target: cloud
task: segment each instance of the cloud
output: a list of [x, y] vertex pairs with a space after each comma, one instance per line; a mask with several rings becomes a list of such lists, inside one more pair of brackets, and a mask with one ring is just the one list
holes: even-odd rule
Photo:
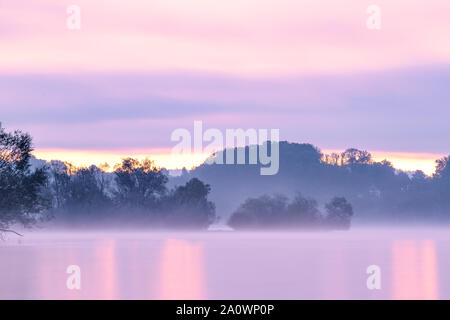
[[450, 64], [450, 44], [447, 40], [450, 23], [448, 16], [450, 5], [447, 0], [401, 0], [395, 1], [379, 0], [378, 4], [382, 10], [382, 30], [373, 32], [366, 28], [367, 4], [357, 0], [320, 0], [312, 2], [305, 0], [235, 0], [222, 2], [201, 0], [155, 0], [151, 1], [131, 0], [77, 0], [82, 12], [82, 23], [80, 31], [69, 31], [66, 27], [66, 5], [57, 0], [38, 1], [16, 0], [3, 7], [0, 13], [0, 51], [2, 55], [0, 70], [10, 72], [37, 72], [118, 71], [192, 70], [245, 75], [277, 75], [325, 72], [354, 72], [380, 70], [428, 64]]
[[171, 147], [170, 133], [179, 127], [191, 128], [194, 120], [203, 120], [206, 126], [221, 128], [280, 128], [282, 138], [293, 141], [308, 141], [327, 148], [343, 148], [351, 146], [373, 149], [418, 152], [447, 152], [450, 129], [448, 125], [450, 93], [444, 85], [450, 81], [450, 68], [446, 66], [429, 67], [344, 75], [324, 75], [285, 77], [253, 78], [207, 73], [93, 73], [66, 75], [4, 75], [0, 77], [0, 107], [2, 120], [6, 126], [26, 129], [32, 133], [41, 147], [50, 148], [72, 147], [83, 148]]

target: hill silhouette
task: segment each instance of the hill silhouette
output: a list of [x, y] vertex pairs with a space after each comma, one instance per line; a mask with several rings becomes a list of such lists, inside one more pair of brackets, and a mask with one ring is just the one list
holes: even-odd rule
[[[413, 223], [423, 221], [437, 221], [450, 220], [450, 189], [449, 158], [437, 160], [437, 171], [432, 177], [426, 176], [422, 171], [406, 172], [395, 169], [389, 161], [375, 162], [370, 153], [363, 150], [349, 149], [340, 154], [325, 155], [318, 148], [311, 144], [291, 143], [284, 141], [279, 143], [279, 171], [276, 175], [268, 176], [260, 175], [260, 165], [216, 164], [203, 164], [191, 171], [183, 170], [181, 176], [170, 179], [172, 184], [181, 184], [195, 177], [212, 186], [210, 198], [216, 205], [216, 211], [224, 223], [236, 209], [249, 198], [264, 195], [279, 194], [292, 198], [299, 193], [313, 198], [323, 205], [334, 196], [345, 197], [353, 205], [355, 213], [354, 221], [358, 223], [382, 222], [397, 223]], [[245, 147], [246, 159], [248, 159], [249, 147]], [[224, 150], [213, 156], [217, 157], [223, 156]], [[236, 156], [237, 147], [234, 151]]]

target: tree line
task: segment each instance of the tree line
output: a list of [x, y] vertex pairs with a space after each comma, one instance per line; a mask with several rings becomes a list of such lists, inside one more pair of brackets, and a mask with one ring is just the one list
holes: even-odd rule
[[131, 158], [125, 158], [120, 164], [116, 165], [112, 174], [106, 172], [102, 167], [92, 166], [85, 168], [76, 168], [69, 164], [56, 161], [51, 162], [48, 170], [49, 176], [49, 196], [53, 201], [53, 205], [49, 210], [59, 221], [74, 224], [83, 224], [88, 225], [98, 223], [106, 224], [120, 221], [121, 225], [138, 226], [194, 228], [206, 228], [216, 220], [214, 204], [208, 200], [208, 195], [211, 190], [210, 186], [196, 178], [192, 178], [184, 184], [170, 189], [167, 185], [168, 179], [167, 171], [156, 166], [153, 161], [146, 159], [141, 161]]
[[148, 159], [140, 161], [132, 158], [123, 159], [114, 169], [112, 174], [105, 172], [104, 167], [77, 168], [68, 163], [53, 161], [48, 165], [38, 168], [31, 168], [32, 137], [19, 131], [7, 132], [0, 125], [0, 231], [8, 231], [8, 227], [15, 224], [30, 226], [40, 221], [46, 221], [53, 218], [57, 223], [75, 225], [89, 225], [100, 223], [120, 222], [120, 227], [127, 224], [144, 226], [180, 228], [206, 228], [216, 220], [214, 204], [207, 198], [212, 188], [195, 177], [183, 184], [170, 189], [167, 186], [168, 178], [167, 171], [158, 167]]
[[[205, 229], [223, 216], [234, 229], [279, 228], [317, 228], [348, 229], [356, 211], [360, 219], [368, 221], [383, 217], [392, 222], [400, 221], [407, 222], [414, 221], [418, 218], [444, 220], [450, 216], [450, 157], [445, 157], [436, 161], [436, 172], [430, 177], [419, 171], [408, 173], [394, 169], [388, 161], [375, 162], [369, 152], [356, 149], [349, 149], [339, 154], [325, 155], [317, 148], [309, 144], [280, 143], [280, 173], [274, 176], [261, 177], [258, 168], [251, 165], [203, 165], [176, 178], [169, 177], [168, 171], [158, 167], [150, 160], [124, 159], [111, 170], [105, 166], [94, 166], [78, 168], [68, 163], [53, 161], [37, 168], [31, 166], [32, 139], [30, 135], [19, 131], [7, 132], [0, 125], [0, 229], [5, 230], [13, 224], [30, 226], [37, 222], [50, 220], [65, 225], [110, 225], [150, 226], [158, 228], [186, 228]], [[218, 215], [216, 207], [218, 203], [222, 211]], [[307, 197], [297, 191], [307, 191]], [[322, 210], [318, 203], [325, 203]]]
[[[195, 176], [181, 183], [168, 187], [169, 177], [167, 170], [157, 167], [153, 161], [146, 159], [141, 161], [131, 158], [124, 159], [108, 173], [108, 165], [77, 168], [68, 162], [52, 161], [36, 168], [31, 166], [32, 139], [30, 135], [19, 131], [7, 132], [0, 125], [0, 231], [6, 231], [9, 226], [19, 224], [28, 227], [40, 221], [53, 220], [55, 224], [74, 226], [125, 225], [134, 226], [149, 226], [159, 228], [184, 228], [205, 229], [218, 220], [214, 204], [208, 197], [212, 188]], [[265, 195], [255, 198], [248, 198], [232, 214], [227, 223], [235, 229], [273, 228], [286, 227], [306, 228], [323, 227], [341, 229], [349, 228], [353, 209], [345, 198], [335, 198], [326, 205], [326, 215], [319, 211], [317, 201], [298, 194], [289, 204], [286, 197], [280, 195], [270, 196]]]

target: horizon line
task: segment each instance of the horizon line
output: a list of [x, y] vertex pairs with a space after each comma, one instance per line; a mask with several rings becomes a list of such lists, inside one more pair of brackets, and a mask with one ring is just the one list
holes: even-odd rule
[[[57, 160], [70, 163], [78, 167], [88, 167], [92, 165], [98, 166], [108, 164], [110, 169], [106, 171], [112, 171], [115, 165], [119, 163], [125, 158], [134, 158], [142, 160], [147, 158], [155, 162], [156, 166], [169, 170], [180, 170], [184, 168], [191, 170], [203, 164], [207, 158], [212, 155], [209, 153], [197, 153], [193, 152], [175, 156], [171, 152], [171, 148], [124, 149], [108, 150], [76, 149], [66, 148], [36, 148], [32, 153], [37, 159], [46, 161]], [[426, 175], [431, 176], [435, 171], [437, 160], [448, 155], [441, 153], [392, 151], [376, 150], [370, 152], [373, 161], [378, 162], [385, 160], [389, 161], [395, 169], [401, 170], [405, 172], [414, 172], [418, 170], [423, 171]], [[341, 153], [347, 149], [319, 149], [324, 154]]]

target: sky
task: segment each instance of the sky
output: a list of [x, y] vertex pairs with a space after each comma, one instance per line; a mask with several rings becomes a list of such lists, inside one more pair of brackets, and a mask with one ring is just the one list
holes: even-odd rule
[[[396, 167], [408, 170], [421, 169], [428, 173], [433, 173], [434, 160], [450, 153], [448, 120], [450, 115], [450, 2], [446, 0], [381, 0], [367, 2], [359, 0], [228, 0], [76, 0], [69, 2], [58, 0], [0, 0], [0, 120], [6, 129], [23, 129], [34, 137], [36, 156], [45, 159], [61, 159], [81, 165], [117, 162], [126, 155], [155, 158], [160, 165], [172, 168], [199, 164], [206, 155], [198, 154], [191, 157], [174, 159], [170, 153], [175, 144], [170, 139], [172, 132], [179, 128], [193, 129], [193, 122], [198, 119], [208, 128], [280, 129], [280, 140], [312, 143], [326, 152], [354, 147], [371, 151], [377, 160], [390, 159]], [[372, 30], [367, 27], [367, 6], [377, 4], [381, 10], [380, 30]], [[69, 4], [80, 7], [80, 29], [72, 30], [67, 27]]]

